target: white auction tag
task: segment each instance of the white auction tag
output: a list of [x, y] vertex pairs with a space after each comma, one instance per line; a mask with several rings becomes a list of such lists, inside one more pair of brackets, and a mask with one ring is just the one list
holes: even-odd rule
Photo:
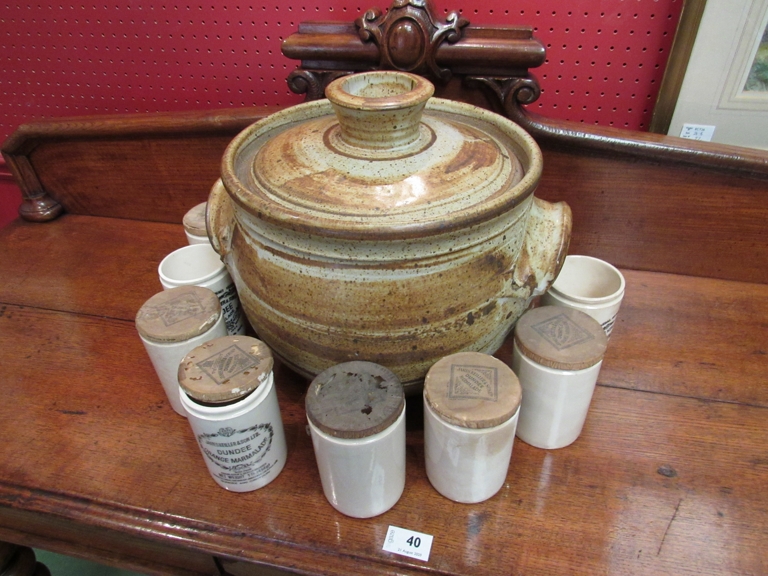
[[709, 125], [701, 125], [684, 123], [679, 137], [702, 141], [711, 141], [717, 126]]
[[382, 549], [389, 552], [406, 556], [426, 562], [429, 558], [433, 537], [434, 536], [393, 526], [389, 526], [384, 545]]

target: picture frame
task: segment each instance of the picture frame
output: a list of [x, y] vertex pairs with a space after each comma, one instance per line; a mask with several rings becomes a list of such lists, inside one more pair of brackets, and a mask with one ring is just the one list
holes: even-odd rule
[[673, 43], [657, 98], [649, 128], [650, 132], [663, 134], [667, 133], [679, 94], [696, 37], [706, 3], [706, 0], [685, 0], [680, 16], [675, 37]]
[[764, 56], [767, 46], [761, 49], [768, 25], [768, 0], [708, 0], [704, 7], [667, 130], [666, 134], [739, 146], [768, 149], [768, 89], [748, 89], [746, 83], [756, 68], [755, 64]]

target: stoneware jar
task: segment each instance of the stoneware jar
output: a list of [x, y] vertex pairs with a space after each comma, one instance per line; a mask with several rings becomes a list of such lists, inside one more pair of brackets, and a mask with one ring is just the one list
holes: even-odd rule
[[400, 72], [375, 71], [342, 77], [327, 86], [328, 99], [296, 105], [250, 126], [233, 140], [223, 156], [222, 176], [209, 195], [207, 218], [212, 243], [230, 269], [247, 316], [261, 338], [294, 369], [310, 378], [337, 363], [362, 359], [388, 366], [407, 387], [417, 391], [429, 367], [444, 355], [463, 350], [495, 352], [533, 297], [546, 291], [566, 255], [572, 219], [567, 205], [542, 202], [533, 196], [542, 171], [542, 154], [530, 135], [503, 116], [466, 104], [431, 97], [435, 87], [422, 77]]
[[216, 294], [220, 301], [227, 330], [230, 335], [245, 334], [246, 330], [246, 319], [239, 300], [236, 287], [226, 267], [209, 243], [186, 245], [168, 254], [158, 265], [158, 275], [162, 286], [165, 290], [181, 286], [195, 285], [208, 288]]
[[461, 503], [474, 503], [484, 501], [497, 493], [505, 481], [510, 462], [520, 406], [521, 388], [516, 376], [508, 366], [494, 357], [480, 353], [469, 352], [455, 354], [439, 360], [429, 371], [424, 382], [423, 400], [424, 406], [424, 445], [427, 476], [435, 489], [445, 497]]
[[207, 203], [203, 202], [190, 209], [184, 216], [182, 221], [186, 236], [189, 244], [202, 244], [209, 243], [209, 239], [207, 233], [205, 216]]
[[334, 366], [322, 372], [312, 382], [306, 395], [306, 411], [324, 494], [331, 505], [343, 514], [359, 518], [367, 518], [381, 514], [396, 504], [402, 494], [405, 483], [405, 404], [403, 386], [393, 372], [375, 363], [355, 361]]
[[206, 343], [190, 351], [180, 364], [178, 374], [181, 391], [180, 397], [209, 473], [221, 487], [234, 492], [245, 492], [261, 488], [275, 479], [283, 469], [287, 456], [287, 447], [274, 382], [272, 354], [264, 343], [254, 338], [243, 336], [226, 336]]
[[178, 373], [179, 364], [188, 352], [207, 341], [227, 335], [226, 327], [219, 300], [214, 292], [207, 288], [195, 286], [183, 286], [163, 291], [154, 295], [143, 304], [137, 314], [135, 322], [136, 328], [159, 378], [171, 406], [179, 415], [186, 416], [179, 394]]
[[539, 448], [555, 449], [567, 446], [575, 441], [583, 429], [607, 344], [607, 336], [598, 321], [582, 311], [558, 306], [542, 306], [528, 312], [519, 320], [515, 329], [512, 368], [518, 376], [523, 390], [521, 413], [516, 435], [525, 442]]
[[555, 281], [541, 300], [541, 304], [567, 307], [579, 310], [596, 319], [602, 326], [606, 334], [610, 338], [624, 295], [626, 281], [621, 272], [608, 262], [590, 256], [570, 254], [566, 257], [562, 268]]

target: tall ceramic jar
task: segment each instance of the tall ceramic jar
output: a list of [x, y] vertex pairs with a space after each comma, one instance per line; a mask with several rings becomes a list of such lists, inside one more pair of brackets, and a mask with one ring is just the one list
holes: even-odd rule
[[478, 503], [495, 495], [504, 484], [511, 458], [518, 419], [522, 392], [518, 378], [508, 366], [496, 358], [485, 354], [469, 352], [455, 354], [441, 359], [429, 371], [425, 379], [423, 396], [424, 412], [424, 444], [426, 473], [433, 487], [446, 498], [462, 503]]
[[463, 350], [494, 352], [533, 297], [545, 291], [560, 267], [570, 238], [570, 211], [566, 204], [549, 204], [533, 197], [542, 169], [541, 152], [531, 137], [509, 119], [467, 104], [432, 98], [433, 86], [424, 78], [406, 73], [381, 71], [347, 76], [328, 85], [326, 100], [296, 105], [251, 126], [232, 141], [223, 158], [221, 179], [214, 187], [208, 201], [208, 227], [214, 247], [221, 254], [235, 280], [246, 314], [262, 339], [295, 370], [312, 377], [334, 364], [363, 359], [392, 368], [408, 390], [421, 383], [429, 367], [445, 355]]
[[348, 516], [366, 518], [381, 514], [395, 505], [404, 490], [406, 465], [405, 452], [405, 402], [402, 385], [390, 370], [371, 362], [348, 362], [331, 367], [317, 376], [310, 385], [306, 398], [306, 411], [324, 494], [333, 507]]
[[527, 443], [540, 448], [551, 449], [563, 448], [574, 442], [580, 435], [586, 419], [607, 345], [607, 337], [603, 328], [596, 319], [578, 310], [557, 306], [542, 306], [528, 312], [520, 319], [515, 328], [512, 366], [520, 381], [523, 391], [521, 415], [516, 435]]
[[189, 244], [209, 243], [209, 239], [207, 234], [205, 218], [207, 203], [203, 202], [196, 205], [185, 213], [182, 221], [186, 237]]
[[218, 485], [232, 492], [247, 492], [266, 486], [278, 476], [286, 463], [287, 447], [274, 381], [273, 360], [270, 350], [262, 341], [246, 336], [225, 336], [205, 343], [189, 352], [181, 362], [178, 371], [181, 401], [210, 475]]
[[181, 402], [178, 375], [179, 364], [188, 352], [207, 341], [228, 335], [219, 299], [211, 289], [195, 286], [182, 286], [163, 291], [153, 296], [144, 303], [137, 313], [135, 324], [141, 340], [153, 365], [171, 406], [177, 414], [187, 417]]

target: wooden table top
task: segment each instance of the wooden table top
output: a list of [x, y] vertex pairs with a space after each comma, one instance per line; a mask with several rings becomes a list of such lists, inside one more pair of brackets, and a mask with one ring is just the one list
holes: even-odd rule
[[[185, 242], [182, 226], [126, 220], [68, 215], [47, 224], [15, 222], [0, 231], [0, 431], [0, 539], [90, 558], [154, 574], [234, 574], [277, 573], [277, 569], [307, 574], [766, 574], [768, 565], [768, 286], [628, 270], [626, 294], [601, 372], [584, 432], [570, 448], [543, 451], [516, 440], [508, 477], [500, 492], [485, 503], [464, 506], [441, 497], [425, 477], [420, 397], [408, 397], [407, 476], [403, 497], [389, 512], [369, 520], [350, 519], [333, 510], [323, 496], [302, 404], [307, 382], [280, 365], [275, 373], [288, 445], [287, 465], [275, 482], [255, 492], [236, 494], [220, 489], [209, 476], [187, 421], [171, 410], [134, 327], [134, 316], [145, 300], [161, 289], [155, 270], [162, 257]], [[389, 525], [434, 535], [430, 561], [422, 562], [381, 550]], [[507, 344], [496, 355], [509, 362], [512, 348]]]

